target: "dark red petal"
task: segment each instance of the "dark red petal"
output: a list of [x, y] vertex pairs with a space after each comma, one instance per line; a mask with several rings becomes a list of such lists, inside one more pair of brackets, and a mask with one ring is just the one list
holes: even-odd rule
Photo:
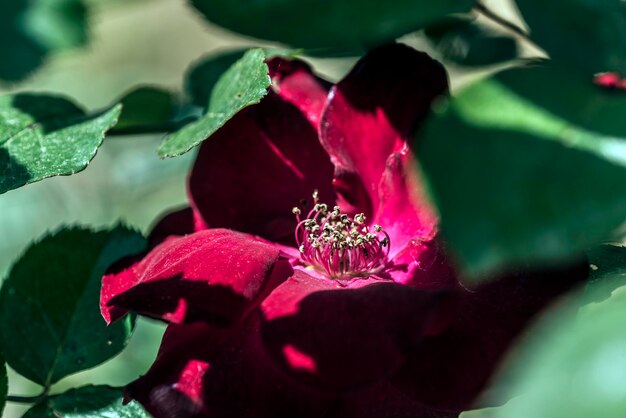
[[343, 399], [338, 402], [325, 418], [456, 418], [459, 413], [444, 412], [430, 409], [416, 402], [412, 399], [401, 393], [386, 382], [384, 382], [364, 391], [348, 395]]
[[335, 181], [342, 206], [347, 210], [361, 210], [373, 216], [372, 221], [380, 224], [390, 233], [393, 252], [398, 252], [413, 238], [432, 238], [437, 219], [426, 198], [415, 168], [416, 163], [408, 149], [406, 141], [428, 114], [432, 101], [447, 91], [447, 76], [442, 66], [425, 54], [399, 44], [394, 44], [376, 49], [363, 58], [347, 76], [331, 90], [327, 107], [323, 115], [320, 129], [322, 142], [329, 153], [335, 166]]
[[437, 238], [426, 242], [415, 239], [409, 242], [402, 251], [395, 256], [388, 265], [385, 274], [396, 282], [421, 289], [458, 289], [458, 280], [457, 273], [448, 256], [444, 246]]
[[483, 389], [497, 366], [516, 339], [534, 317], [553, 300], [583, 281], [588, 276], [588, 263], [582, 263], [569, 268], [548, 270], [537, 273], [522, 272], [488, 283], [470, 291], [466, 291], [459, 310], [459, 315], [447, 331], [425, 342], [413, 351], [410, 362], [397, 377], [397, 386], [424, 404], [451, 410], [461, 410], [469, 408]]
[[157, 245], [166, 239], [171, 236], [180, 236], [189, 234], [194, 232], [194, 225], [193, 212], [189, 206], [185, 208], [171, 211], [165, 214], [152, 227], [149, 236], [149, 243], [151, 248]]
[[268, 61], [273, 90], [282, 98], [299, 108], [311, 123], [318, 130], [322, 111], [326, 104], [328, 92], [332, 84], [320, 78], [313, 75], [311, 68], [305, 63], [299, 60], [290, 60], [279, 57], [274, 57]]
[[203, 320], [216, 324], [227, 325], [237, 321], [258, 304], [268, 292], [292, 274], [292, 270], [287, 260], [279, 260], [280, 249], [247, 235], [228, 230], [215, 229], [195, 233], [184, 237], [169, 238], [155, 248], [141, 261], [121, 271], [108, 274], [103, 279], [101, 298], [101, 311], [107, 322], [114, 321], [129, 310], [175, 323]]
[[330, 202], [336, 200], [332, 186], [332, 167], [329, 157], [320, 145], [315, 127], [309, 122], [301, 110], [271, 92], [260, 103], [241, 112], [202, 145], [189, 180], [189, 196], [194, 209], [207, 227], [223, 227], [259, 235], [271, 241], [295, 245], [293, 234], [296, 223], [291, 209], [305, 199], [310, 203], [313, 190], [318, 189], [323, 200]]
[[158, 357], [148, 373], [127, 387], [127, 394], [142, 403], [155, 418], [180, 418], [184, 417], [205, 418], [323, 418], [330, 405], [330, 400], [310, 393], [293, 385], [274, 370], [259, 343], [257, 317], [250, 317], [243, 326], [227, 330], [213, 328], [206, 324], [198, 323], [190, 325], [170, 325], [165, 334]]
[[448, 300], [442, 293], [428, 292], [382, 280], [364, 279], [353, 281], [349, 287], [342, 287], [335, 282], [313, 277], [296, 269], [294, 276], [278, 287], [260, 304], [263, 315], [262, 336], [268, 350], [279, 366], [299, 381], [324, 392], [335, 393], [357, 389], [377, 382], [393, 373], [405, 362], [405, 353], [408, 348], [419, 343], [425, 334], [430, 334], [440, 327], [439, 322], [446, 317], [441, 314], [449, 308]]

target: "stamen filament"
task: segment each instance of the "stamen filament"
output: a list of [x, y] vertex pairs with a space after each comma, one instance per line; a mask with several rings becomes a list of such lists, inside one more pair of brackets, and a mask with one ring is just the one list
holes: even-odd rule
[[331, 278], [336, 279], [355, 277], [366, 277], [380, 272], [386, 265], [390, 248], [390, 238], [381, 226], [377, 225], [368, 226], [365, 222], [367, 217], [361, 212], [352, 217], [341, 212], [340, 206], [334, 206], [330, 212], [327, 204], [319, 203], [317, 190], [313, 194], [314, 205], [307, 215], [306, 219], [301, 219], [301, 210], [296, 207], [292, 210], [298, 222], [295, 231], [295, 238], [303, 261], [313, 267], [325, 271]]

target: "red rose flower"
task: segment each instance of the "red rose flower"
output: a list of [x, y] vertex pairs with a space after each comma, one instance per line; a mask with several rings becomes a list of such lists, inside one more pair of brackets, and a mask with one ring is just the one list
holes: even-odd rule
[[273, 86], [262, 102], [241, 112], [202, 145], [187, 185], [192, 208], [166, 217], [153, 232], [154, 248], [142, 259], [103, 278], [101, 311], [109, 323], [131, 311], [170, 322], [157, 359], [147, 374], [128, 386], [127, 392], [156, 417], [360, 417], [451, 417], [474, 402], [511, 342], [540, 308], [583, 278], [587, 272], [584, 265], [542, 273], [519, 272], [470, 290], [460, 285], [437, 235], [437, 216], [426, 199], [416, 161], [407, 144], [437, 96], [447, 94], [447, 76], [442, 66], [427, 56], [399, 44], [369, 52], [341, 82], [333, 86], [313, 75], [305, 63], [275, 58], [268, 62]]

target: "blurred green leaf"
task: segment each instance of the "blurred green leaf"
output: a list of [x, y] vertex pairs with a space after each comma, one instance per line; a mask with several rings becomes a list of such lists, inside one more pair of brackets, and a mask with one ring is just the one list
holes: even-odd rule
[[131, 91], [118, 101], [122, 104], [122, 112], [116, 125], [111, 131], [112, 134], [126, 134], [141, 133], [164, 130], [173, 120], [178, 109], [178, 104], [176, 98], [169, 92], [165, 90], [153, 87], [138, 87]]
[[187, 72], [185, 80], [185, 90], [195, 105], [205, 108], [209, 105], [209, 101], [214, 87], [222, 75], [237, 61], [242, 58], [246, 50], [244, 49], [239, 49], [222, 53], [222, 54], [206, 57], [195, 63]]
[[0, 415], [1, 417], [5, 406], [8, 392], [8, 380], [5, 361], [4, 356], [0, 354]]
[[0, 339], [7, 362], [17, 372], [37, 383], [47, 387], [70, 374], [96, 366], [120, 352], [127, 343], [132, 333], [134, 322], [130, 316], [108, 328], [100, 314], [99, 299], [101, 277], [109, 265], [123, 257], [143, 251], [146, 240], [138, 233], [124, 227], [117, 227], [110, 231], [95, 232], [78, 228], [64, 229], [46, 237], [31, 246], [12, 268], [0, 291]]
[[596, 417], [607, 418], [622, 418], [626, 409], [626, 380], [624, 376], [626, 368], [626, 334], [623, 329], [626, 312], [626, 287], [621, 287], [613, 291], [609, 299], [583, 307], [575, 314], [579, 299], [573, 297], [566, 304], [544, 316], [538, 325], [534, 327], [505, 367], [498, 381], [506, 380], [510, 386], [510, 395], [519, 396], [502, 407], [462, 414], [462, 418], [584, 418]]
[[516, 40], [508, 36], [499, 34], [488, 28], [479, 24], [475, 21], [464, 18], [454, 18], [429, 28], [424, 32], [433, 43], [444, 60], [460, 65], [469, 66], [486, 66], [511, 60], [517, 57], [518, 50]]
[[520, 402], [525, 402], [525, 398], [521, 396], [511, 400], [504, 405], [498, 407], [494, 407], [475, 410], [467, 411], [460, 414], [459, 418], [496, 418], [502, 415], [503, 412], [508, 410], [509, 408], [513, 408], [515, 403], [516, 404]]
[[123, 394], [121, 390], [105, 386], [94, 386], [90, 385], [70, 390], [60, 395], [50, 397], [44, 402], [34, 406], [22, 418], [99, 418], [103, 417], [112, 418], [149, 418], [150, 416], [137, 402], [133, 401], [125, 405], [123, 403]]
[[532, 39], [548, 52], [553, 59], [567, 65], [570, 72], [586, 73], [590, 79], [594, 73], [604, 71], [619, 71], [626, 72], [626, 16], [626, 3], [621, 0], [518, 0], [516, 3], [529, 26]]
[[192, 0], [192, 4], [212, 22], [231, 30], [253, 37], [277, 41], [298, 47], [311, 48], [336, 47], [364, 47], [391, 41], [400, 36], [432, 24], [450, 14], [469, 11], [474, 2], [470, 0], [441, 0], [437, 1], [417, 0], [392, 0], [385, 2], [364, 2], [360, 0], [337, 0], [333, 1], [311, 0], [298, 1], [292, 0], [263, 0], [252, 2], [241, 0], [233, 0], [226, 2], [217, 2], [210, 0]]
[[99, 114], [89, 116], [68, 100], [58, 97], [29, 94], [0, 96], [0, 194], [8, 191], [52, 176], [73, 174], [83, 170], [93, 158], [102, 142], [106, 131], [116, 124], [121, 109], [119, 105]]
[[254, 49], [247, 52], [219, 78], [211, 93], [207, 113], [197, 121], [193, 122], [166, 138], [159, 148], [160, 157], [172, 157], [184, 154], [208, 138], [241, 110], [246, 107], [258, 103], [266, 95], [271, 82], [268, 68], [265, 63], [266, 53], [260, 49]]
[[[570, 78], [554, 73], [552, 77], [543, 77], [543, 69], [524, 69], [504, 73], [493, 79], [481, 82], [460, 93], [429, 125], [417, 143], [417, 152], [428, 180], [431, 193], [441, 213], [442, 228], [459, 260], [474, 277], [512, 265], [530, 262], [552, 262], [573, 257], [608, 238], [626, 219], [626, 140], [610, 135], [618, 130], [617, 121], [601, 130], [593, 116], [609, 112], [617, 113], [617, 108], [624, 107], [623, 99], [616, 102], [600, 94], [587, 104], [583, 91], [594, 91], [584, 84], [570, 83]], [[552, 94], [546, 94], [558, 83], [557, 91], [569, 91], [568, 96], [558, 96], [566, 103], [558, 113], [553, 109], [554, 99]]]
[[626, 248], [612, 245], [600, 245], [589, 250], [587, 253], [591, 267], [589, 279], [585, 291], [585, 302], [597, 301], [601, 301], [609, 297], [612, 291], [617, 288], [622, 286], [626, 286]]
[[18, 81], [40, 66], [48, 53], [55, 50], [75, 47], [84, 45], [87, 40], [87, 10], [82, 0], [33, 0], [31, 1], [6, 1], [0, 2], [0, 79], [11, 81]]

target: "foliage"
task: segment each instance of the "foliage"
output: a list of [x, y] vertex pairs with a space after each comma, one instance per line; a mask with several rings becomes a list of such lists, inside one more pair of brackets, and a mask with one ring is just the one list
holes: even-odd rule
[[[400, 182], [431, 204], [439, 219], [440, 241], [468, 291], [478, 297], [511, 276], [526, 286], [525, 275], [510, 272], [558, 269], [587, 255], [591, 264], [588, 281], [530, 328], [487, 391], [486, 402], [504, 405], [462, 413], [463, 418], [621, 417], [625, 408], [626, 341], [619, 331], [626, 315], [626, 249], [606, 243], [623, 241], [626, 222], [626, 33], [626, 3], [621, 0], [515, 0], [526, 26], [509, 21], [496, 2], [485, 4], [468, 0], [392, 0], [385, 2], [297, 0], [190, 0], [186, 6], [208, 25], [236, 33], [247, 46], [210, 54], [190, 64], [179, 88], [141, 83], [127, 91], [112, 92], [117, 99], [100, 109], [85, 109], [72, 98], [18, 84], [63, 53], [84, 54], [105, 2], [96, 0], [36, 0], [0, 2], [0, 83], [13, 89], [0, 97], [0, 195], [51, 177], [72, 175], [87, 169], [104, 141], [113, 140], [129, 145], [130, 137], [156, 133], [164, 138], [154, 155], [175, 158], [215, 139], [247, 116], [271, 141], [272, 128], [259, 121], [263, 102], [281, 95], [280, 77], [270, 78], [269, 58], [349, 57], [350, 62], [381, 45], [418, 40], [449, 68], [455, 90], [437, 100], [410, 140], [410, 151], [418, 160], [391, 183], [368, 182], [357, 164], [341, 153], [331, 155], [337, 189], [349, 184], [377, 191], [381, 202], [398, 195]], [[87, 385], [59, 392], [57, 383], [68, 376], [102, 364], [124, 350], [134, 330], [134, 313], [107, 327], [98, 308], [103, 274], [113, 271], [122, 275], [133, 259], [151, 249], [171, 225], [166, 222], [149, 239], [130, 227], [118, 226], [96, 231], [88, 227], [62, 227], [33, 242], [15, 263], [0, 289], [0, 413], [6, 400], [32, 404], [25, 417], [148, 417], [139, 403], [123, 404], [121, 388]], [[403, 123], [410, 117], [385, 103], [359, 107], [359, 100], [374, 95], [375, 81], [366, 77], [369, 86], [356, 93], [340, 82], [327, 95], [344, 109], [353, 108], [400, 136], [406, 134]], [[8, 394], [7, 366], [41, 387], [41, 394], [34, 397]], [[376, 197], [364, 205], [358, 191], [340, 190], [342, 202], [378, 214]], [[369, 141], [361, 142], [370, 160], [393, 155]], [[273, 143], [274, 157], [304, 176], [292, 158]], [[307, 117], [321, 136], [335, 120], [320, 122], [312, 109]], [[389, 98], [395, 95], [389, 74], [399, 74], [407, 68], [385, 69]], [[204, 226], [197, 212], [181, 234]], [[456, 82], [474, 71], [481, 76], [467, 84]], [[296, 92], [289, 100], [315, 108]], [[282, 229], [282, 219], [272, 219], [267, 230]], [[256, 196], [253, 184], [241, 184], [240, 189]], [[348, 138], [343, 131], [334, 131], [339, 145]], [[423, 93], [415, 93], [407, 103], [421, 103]], [[308, 80], [326, 94], [326, 82]], [[367, 124], [350, 128], [367, 136]], [[394, 159], [385, 160], [384, 170], [394, 170]], [[545, 274], [545, 281], [557, 280], [557, 274]], [[219, 188], [224, 179], [210, 178]], [[399, 261], [409, 253], [393, 253]], [[98, 74], [84, 74], [96, 83]], [[116, 2], [122, 12], [128, 2]], [[132, 7], [151, 7], [147, 1]], [[326, 151], [337, 144], [323, 143]], [[172, 315], [185, 307], [177, 304]]]

